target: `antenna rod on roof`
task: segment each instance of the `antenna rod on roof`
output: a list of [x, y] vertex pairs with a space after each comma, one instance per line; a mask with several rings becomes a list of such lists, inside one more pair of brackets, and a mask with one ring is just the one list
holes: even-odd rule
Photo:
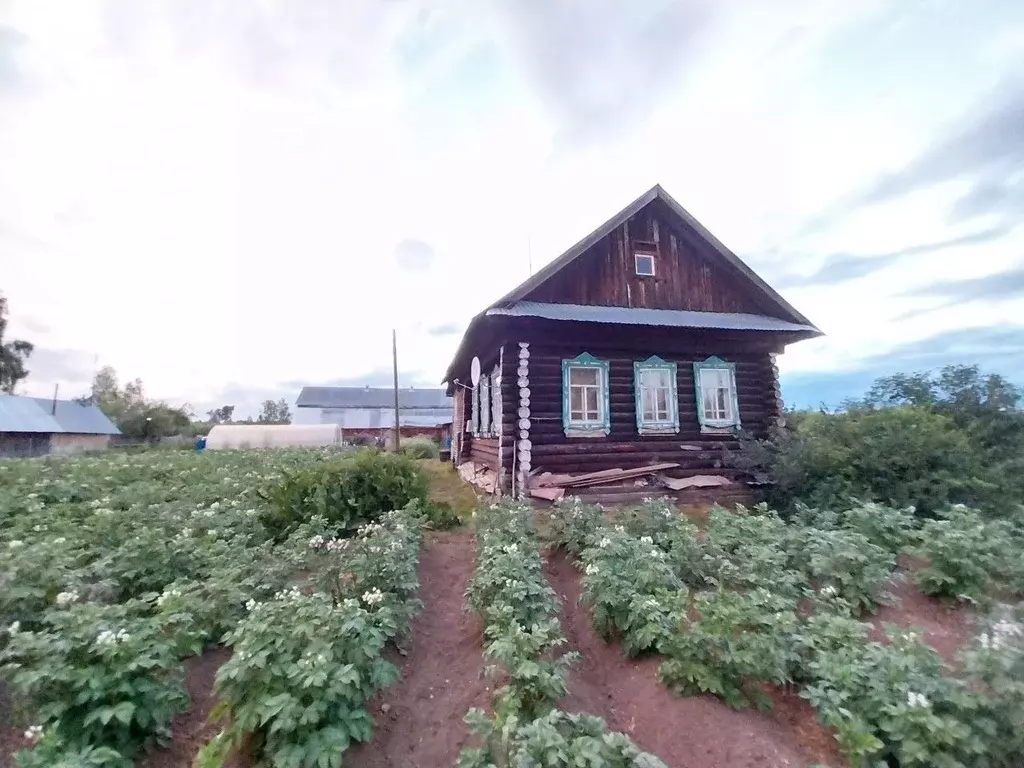
[[55, 384], [53, 399], [52, 404], [52, 410], [51, 415], [56, 415], [57, 405], [58, 392], [59, 388], [59, 383]]
[[529, 276], [532, 277], [532, 243], [530, 234], [529, 233], [527, 238], [528, 242], [528, 264]]
[[393, 345], [393, 366], [394, 388], [394, 417], [393, 440], [393, 448], [395, 453], [399, 453], [400, 447], [399, 401], [399, 391], [397, 353], [397, 340], [396, 331], [394, 328], [392, 333]]

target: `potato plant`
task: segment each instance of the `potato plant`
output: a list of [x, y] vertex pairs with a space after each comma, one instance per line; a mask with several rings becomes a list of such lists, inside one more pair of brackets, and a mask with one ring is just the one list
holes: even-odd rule
[[854, 765], [876, 765], [894, 761], [898, 766], [945, 766], [963, 768], [986, 765], [994, 726], [982, 697], [963, 682], [946, 674], [939, 655], [915, 634], [889, 626], [889, 643], [857, 642], [821, 651], [807, 665], [811, 680], [800, 694], [814, 706], [823, 722], [835, 729], [839, 743]]
[[279, 592], [263, 603], [252, 598], [247, 605], [248, 615], [226, 638], [235, 653], [216, 675], [215, 690], [219, 700], [211, 716], [224, 722], [222, 730], [202, 751], [198, 762], [203, 766], [221, 766], [247, 741], [256, 758], [277, 766], [304, 768], [341, 766], [343, 752], [354, 742], [370, 740], [374, 723], [365, 705], [371, 696], [397, 679], [399, 670], [381, 656], [386, 643], [405, 631], [418, 602], [415, 598], [421, 520], [414, 509], [382, 514], [381, 522], [360, 527], [356, 542], [313, 536], [307, 546], [340, 563], [327, 571], [332, 577], [333, 591], [305, 594], [294, 586]]
[[2, 673], [15, 697], [15, 710], [34, 745], [17, 756], [19, 765], [127, 765], [146, 747], [166, 741], [172, 716], [187, 706], [180, 660], [221, 639], [246, 616], [246, 601], [266, 599], [320, 555], [309, 548], [310, 522], [300, 525], [294, 536], [275, 545], [259, 519], [265, 504], [255, 490], [280, 480], [283, 473], [315, 465], [332, 453], [316, 450], [199, 453], [172, 451], [0, 462], [0, 628], [14, 628], [0, 637], [4, 666]]
[[978, 511], [962, 507], [954, 507], [944, 512], [941, 517], [923, 523], [910, 549], [911, 553], [923, 559], [927, 565], [914, 573], [915, 581], [923, 593], [937, 597], [973, 602], [983, 602], [997, 588], [1008, 573], [1012, 573], [1012, 560], [1020, 558], [1020, 541], [1014, 540], [1011, 526], [1001, 521], [986, 521]]
[[794, 558], [808, 578], [811, 587], [820, 593], [831, 594], [846, 602], [855, 617], [865, 611], [875, 612], [881, 603], [890, 598], [883, 587], [893, 576], [896, 566], [896, 558], [892, 552], [874, 543], [863, 534], [856, 531], [845, 529], [825, 530], [805, 528], [794, 539]]
[[57, 596], [58, 605], [44, 613], [38, 630], [23, 630], [16, 622], [7, 629], [7, 643], [0, 652], [0, 666], [12, 689], [34, 715], [36, 732], [48, 734], [48, 744], [56, 744], [67, 751], [102, 747], [110, 765], [131, 765], [135, 757], [147, 746], [168, 741], [171, 719], [188, 705], [178, 639], [165, 622], [148, 615], [146, 603], [103, 606], [77, 603], [78, 595], [68, 591]]
[[743, 594], [726, 590], [715, 590], [695, 595], [683, 627], [664, 644], [663, 651], [667, 658], [659, 670], [660, 680], [682, 694], [711, 693], [720, 697], [732, 707], [743, 707], [751, 700], [760, 705], [766, 704], [756, 688], [746, 685], [751, 682], [784, 683], [789, 682], [796, 653], [794, 638], [798, 624], [794, 601], [759, 588]]
[[583, 551], [580, 564], [584, 572], [582, 602], [591, 608], [592, 626], [597, 634], [606, 639], [621, 639], [624, 652], [629, 656], [635, 656], [647, 651], [659, 650], [665, 640], [673, 635], [680, 622], [681, 605], [685, 608], [685, 587], [668, 562], [665, 551], [659, 548], [650, 536], [633, 537], [622, 527], [597, 529], [592, 546]]
[[578, 496], [563, 497], [550, 511], [550, 540], [570, 554], [578, 555], [585, 549], [594, 533], [603, 524], [604, 510], [598, 505], [585, 504]]
[[1020, 756], [1024, 754], [1024, 603], [1015, 606], [1000, 605], [981, 621], [980, 630], [963, 656], [964, 667], [970, 686], [984, 695], [988, 715], [994, 725], [992, 733], [988, 735], [988, 759], [990, 765], [1002, 768], [1018, 765]]

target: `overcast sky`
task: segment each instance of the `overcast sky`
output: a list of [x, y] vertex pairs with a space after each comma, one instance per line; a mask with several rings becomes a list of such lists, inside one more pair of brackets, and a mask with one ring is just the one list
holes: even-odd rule
[[12, 332], [38, 345], [23, 392], [83, 394], [97, 365], [111, 364], [123, 378], [142, 377], [150, 395], [204, 409], [224, 403], [246, 412], [266, 396], [294, 398], [302, 384], [389, 382], [390, 328], [398, 328], [403, 384], [437, 385], [470, 316], [511, 288], [543, 264], [658, 182], [828, 335], [792, 346], [780, 360], [786, 401], [807, 405], [860, 393], [877, 374], [964, 361], [1024, 378], [1024, 4], [997, 0], [560, 0], [302, 0], [62, 0], [0, 0], [0, 288], [10, 300]]

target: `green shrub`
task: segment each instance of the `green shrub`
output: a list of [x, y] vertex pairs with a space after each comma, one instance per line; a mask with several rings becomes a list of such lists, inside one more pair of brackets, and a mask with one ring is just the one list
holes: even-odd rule
[[313, 466], [285, 472], [281, 481], [264, 490], [262, 495], [269, 505], [260, 518], [267, 530], [278, 540], [282, 540], [301, 523], [318, 516], [324, 518], [339, 535], [354, 530], [364, 523], [375, 520], [384, 512], [401, 508], [413, 501], [427, 502], [427, 484], [413, 460], [406, 456], [369, 450], [361, 450], [338, 459], [327, 460]]
[[840, 413], [794, 413], [791, 425], [766, 441], [745, 440], [744, 451], [729, 454], [734, 464], [774, 481], [769, 490], [769, 501], [778, 508], [791, 511], [798, 500], [820, 508], [844, 507], [852, 496], [913, 508], [925, 515], [953, 503], [1002, 503], [987, 479], [984, 456], [952, 418], [921, 406], [896, 408], [858, 408]]
[[1012, 576], [1010, 564], [1020, 556], [1013, 539], [1011, 526], [1002, 521], [988, 522], [977, 511], [961, 507], [954, 507], [942, 513], [942, 517], [926, 521], [922, 526], [909, 552], [926, 560], [926, 566], [914, 574], [918, 587], [926, 594], [938, 597], [979, 602], [986, 600], [1008, 574]]
[[400, 441], [400, 449], [403, 454], [413, 459], [439, 459], [440, 455], [440, 450], [437, 443], [429, 437], [423, 436], [416, 436], [418, 437], [404, 438]]
[[8, 643], [0, 654], [0, 669], [45, 734], [49, 734], [62, 752], [104, 747], [118, 755], [106, 764], [130, 766], [137, 755], [151, 743], [168, 743], [172, 718], [187, 707], [188, 700], [179, 653], [180, 643], [162, 619], [146, 616], [147, 603], [104, 606], [76, 603], [75, 593], [67, 593], [58, 602], [65, 607], [50, 609], [43, 617], [40, 631], [22, 631], [16, 624], [8, 629]]

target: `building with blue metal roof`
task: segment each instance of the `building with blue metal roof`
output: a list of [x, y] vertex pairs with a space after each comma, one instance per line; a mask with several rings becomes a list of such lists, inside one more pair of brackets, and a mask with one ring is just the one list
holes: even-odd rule
[[73, 453], [103, 449], [109, 446], [110, 437], [121, 434], [119, 430], [95, 404], [81, 404], [74, 400], [61, 400], [12, 395], [0, 395], [0, 457], [22, 457]]

